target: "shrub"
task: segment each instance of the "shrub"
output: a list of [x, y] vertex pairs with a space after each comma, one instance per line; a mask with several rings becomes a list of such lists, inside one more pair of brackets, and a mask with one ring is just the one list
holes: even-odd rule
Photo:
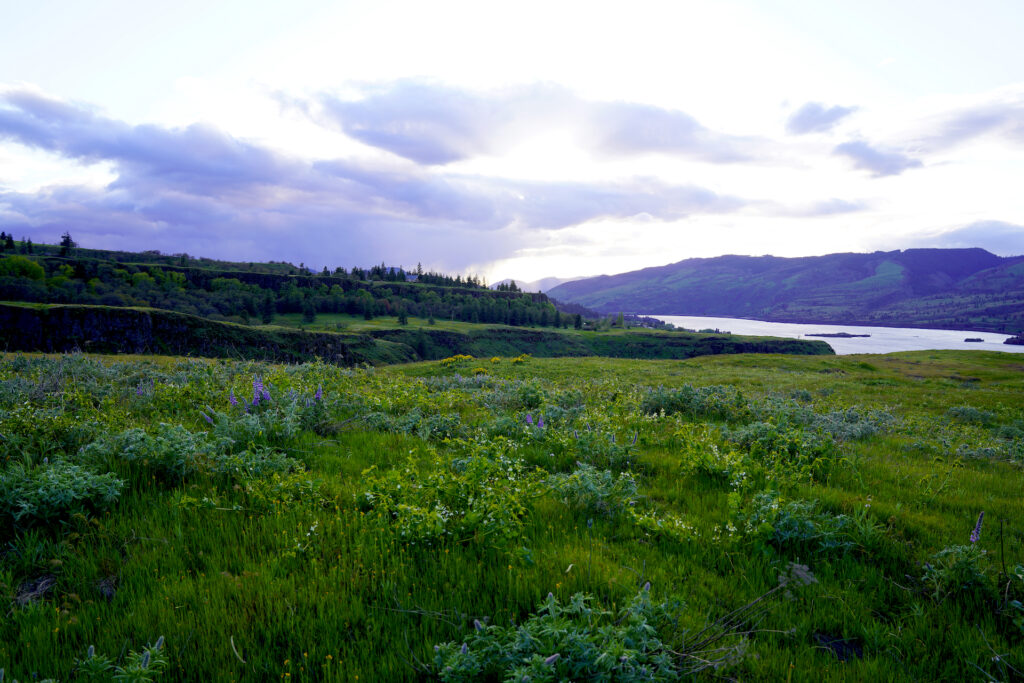
[[770, 472], [793, 475], [803, 478], [820, 478], [828, 473], [833, 464], [838, 461], [840, 454], [832, 437], [826, 433], [808, 432], [802, 429], [762, 422], [756, 422], [734, 430], [726, 430], [725, 437], [747, 451], [753, 459], [761, 464]]
[[921, 580], [925, 588], [935, 601], [942, 601], [950, 597], [971, 600], [978, 600], [992, 598], [993, 591], [982, 566], [984, 551], [978, 548], [975, 544], [950, 546], [932, 555], [924, 565], [924, 571]]
[[570, 506], [584, 511], [588, 514], [597, 514], [613, 517], [620, 516], [635, 505], [638, 499], [638, 484], [630, 473], [624, 472], [616, 476], [609, 470], [598, 470], [591, 465], [579, 463], [577, 469], [570, 474], [556, 474], [548, 478], [548, 484], [553, 492]]
[[433, 472], [420, 476], [411, 460], [403, 470], [378, 471], [375, 466], [363, 471], [360, 493], [355, 496], [357, 505], [364, 510], [376, 510], [384, 512], [401, 539], [410, 544], [432, 545], [445, 540], [463, 542], [475, 539], [489, 546], [503, 549], [521, 537], [529, 500], [535, 495], [539, 482], [538, 474], [526, 471], [521, 459], [500, 455], [493, 457], [478, 456], [448, 461], [435, 460]]
[[43, 522], [62, 516], [106, 509], [116, 502], [125, 484], [112, 473], [98, 474], [85, 467], [61, 459], [54, 462], [31, 468], [18, 464], [10, 466], [0, 479], [0, 511], [19, 522]]
[[180, 425], [161, 423], [153, 436], [140, 429], [134, 428], [96, 441], [81, 449], [80, 454], [85, 461], [102, 462], [111, 465], [118, 460], [135, 464], [145, 471], [150, 471], [171, 482], [179, 482], [203, 470], [210, 459], [215, 455], [227, 451], [231, 441], [211, 441], [206, 434], [190, 432]]
[[675, 681], [687, 672], [675, 654], [662, 641], [661, 633], [674, 628], [673, 612], [679, 609], [679, 604], [653, 604], [646, 587], [616, 614], [595, 605], [592, 596], [576, 593], [564, 604], [551, 594], [523, 624], [506, 627], [475, 622], [473, 632], [461, 643], [454, 641], [435, 646], [435, 673], [443, 681], [476, 681], [480, 680], [533, 681], [589, 680], [606, 681]]
[[716, 385], [705, 387], [694, 387], [687, 384], [675, 390], [671, 390], [659, 387], [648, 392], [641, 400], [640, 409], [643, 414], [660, 414], [669, 415], [680, 413], [696, 418], [727, 420], [742, 420], [749, 414], [750, 408], [747, 401], [738, 390], [730, 386]]
[[946, 417], [963, 423], [985, 425], [992, 423], [995, 419], [994, 413], [969, 406], [955, 406], [947, 410]]

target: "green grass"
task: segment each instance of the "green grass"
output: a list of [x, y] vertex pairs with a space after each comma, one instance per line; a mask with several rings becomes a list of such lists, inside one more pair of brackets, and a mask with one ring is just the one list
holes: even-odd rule
[[[818, 583], [771, 594], [758, 618], [719, 642], [732, 657], [712, 674], [747, 680], [956, 680], [989, 676], [1005, 680], [1024, 667], [1023, 635], [1007, 599], [1024, 599], [1024, 585], [1001, 574], [1024, 563], [1024, 368], [1012, 354], [977, 352], [912, 352], [877, 356], [738, 355], [645, 361], [602, 358], [478, 359], [347, 370], [319, 363], [295, 366], [151, 356], [5, 355], [0, 362], [0, 535], [0, 588], [11, 607], [0, 625], [0, 666], [9, 678], [69, 680], [89, 645], [119, 663], [163, 634], [170, 680], [428, 680], [449, 674], [435, 665], [435, 645], [470, 641], [474, 621], [524, 624], [549, 592], [564, 603], [581, 591], [612, 612], [628, 604], [649, 581], [651, 601], [681, 603], [658, 633], [667, 651], [683, 652], [693, 632], [778, 586], [792, 562], [808, 566]], [[8, 484], [16, 471], [42, 476], [61, 461], [112, 474], [126, 482], [116, 504], [72, 506], [56, 519], [36, 520], [20, 508]], [[552, 481], [584, 470], [577, 461], [633, 476], [639, 496], [633, 505], [607, 505], [616, 495], [591, 482], [580, 500], [556, 493]], [[966, 544], [981, 510], [986, 516], [973, 565], [985, 582], [979, 590], [955, 577], [929, 583], [924, 566], [942, 549]], [[249, 422], [228, 397], [250, 398], [258, 374], [273, 395]], [[222, 463], [258, 463], [259, 454], [281, 454], [298, 461], [291, 471], [233, 470]], [[116, 439], [129, 428], [145, 431], [152, 449], [138, 459]], [[785, 517], [758, 507], [766, 492], [799, 523], [789, 528]], [[861, 654], [841, 662], [825, 643], [838, 639]], [[186, 447], [168, 441], [173, 424], [192, 434]], [[786, 441], [742, 441], [757, 429]], [[55, 583], [39, 596], [27, 596], [45, 576]], [[562, 642], [560, 666], [572, 656]]]

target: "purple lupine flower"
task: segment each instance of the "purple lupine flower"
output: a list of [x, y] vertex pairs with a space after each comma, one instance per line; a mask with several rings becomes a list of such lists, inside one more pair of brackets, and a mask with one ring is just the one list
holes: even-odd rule
[[540, 415], [539, 418], [538, 423], [538, 427], [542, 429], [545, 427], [543, 415]]
[[210, 424], [213, 425], [214, 423], [213, 419], [208, 415], [205, 413], [201, 413], [206, 421]]
[[527, 424], [532, 426], [533, 425], [533, 421], [532, 414], [528, 413], [525, 418]]
[[465, 655], [468, 651], [468, 647], [466, 643], [464, 641], [461, 646], [460, 650], [461, 654]]
[[254, 392], [257, 393], [262, 393], [264, 387], [263, 386], [262, 380], [259, 375], [254, 376], [253, 384]]
[[322, 385], [318, 385], [318, 388], [314, 398], [318, 401], [322, 400], [323, 394], [322, 389]]
[[970, 536], [970, 542], [973, 544], [977, 542], [980, 538], [983, 523], [984, 511], [979, 514], [976, 525]]
[[573, 431], [574, 438], [578, 440], [579, 438], [578, 432], [575, 428]]
[[631, 446], [635, 445], [636, 442], [638, 437], [638, 432], [636, 432], [631, 442]]
[[549, 666], [554, 664], [560, 657], [560, 653], [556, 653], [544, 659], [544, 664]]
[[136, 394], [137, 396], [141, 396], [144, 395], [143, 383], [141, 382], [140, 382], [137, 387]]
[[268, 390], [264, 388], [262, 391], [262, 396], [264, 401], [270, 401], [271, 398]]
[[235, 407], [238, 405], [238, 401], [234, 393], [233, 388], [232, 388], [229, 395], [229, 401], [232, 406]]
[[484, 631], [484, 627], [482, 623], [478, 620], [474, 619], [473, 623], [475, 631]]
[[260, 397], [258, 393], [253, 395], [254, 396], [250, 405], [254, 408], [258, 406], [259, 405]]

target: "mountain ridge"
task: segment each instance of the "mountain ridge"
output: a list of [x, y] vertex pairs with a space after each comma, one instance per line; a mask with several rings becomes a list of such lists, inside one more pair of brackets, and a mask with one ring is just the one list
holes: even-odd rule
[[1024, 256], [1000, 257], [980, 248], [946, 249], [925, 248], [865, 253], [850, 252], [804, 257], [752, 256], [732, 255], [690, 259], [615, 275], [604, 275], [559, 285], [548, 292], [553, 298], [586, 306], [603, 313], [629, 313], [757, 318], [770, 321], [968, 329], [1014, 334], [1024, 331]]

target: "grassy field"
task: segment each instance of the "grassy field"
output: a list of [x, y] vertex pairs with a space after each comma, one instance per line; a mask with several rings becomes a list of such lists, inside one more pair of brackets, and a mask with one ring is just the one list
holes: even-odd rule
[[0, 587], [10, 607], [0, 625], [0, 663], [8, 679], [108, 680], [113, 676], [197, 681], [592, 680], [674, 680], [692, 675], [750, 680], [1013, 680], [1024, 668], [1024, 366], [1011, 353], [915, 352], [875, 356], [714, 355], [681, 361], [601, 359], [463, 358], [369, 369], [165, 357], [7, 354], [0, 360], [0, 544]]

